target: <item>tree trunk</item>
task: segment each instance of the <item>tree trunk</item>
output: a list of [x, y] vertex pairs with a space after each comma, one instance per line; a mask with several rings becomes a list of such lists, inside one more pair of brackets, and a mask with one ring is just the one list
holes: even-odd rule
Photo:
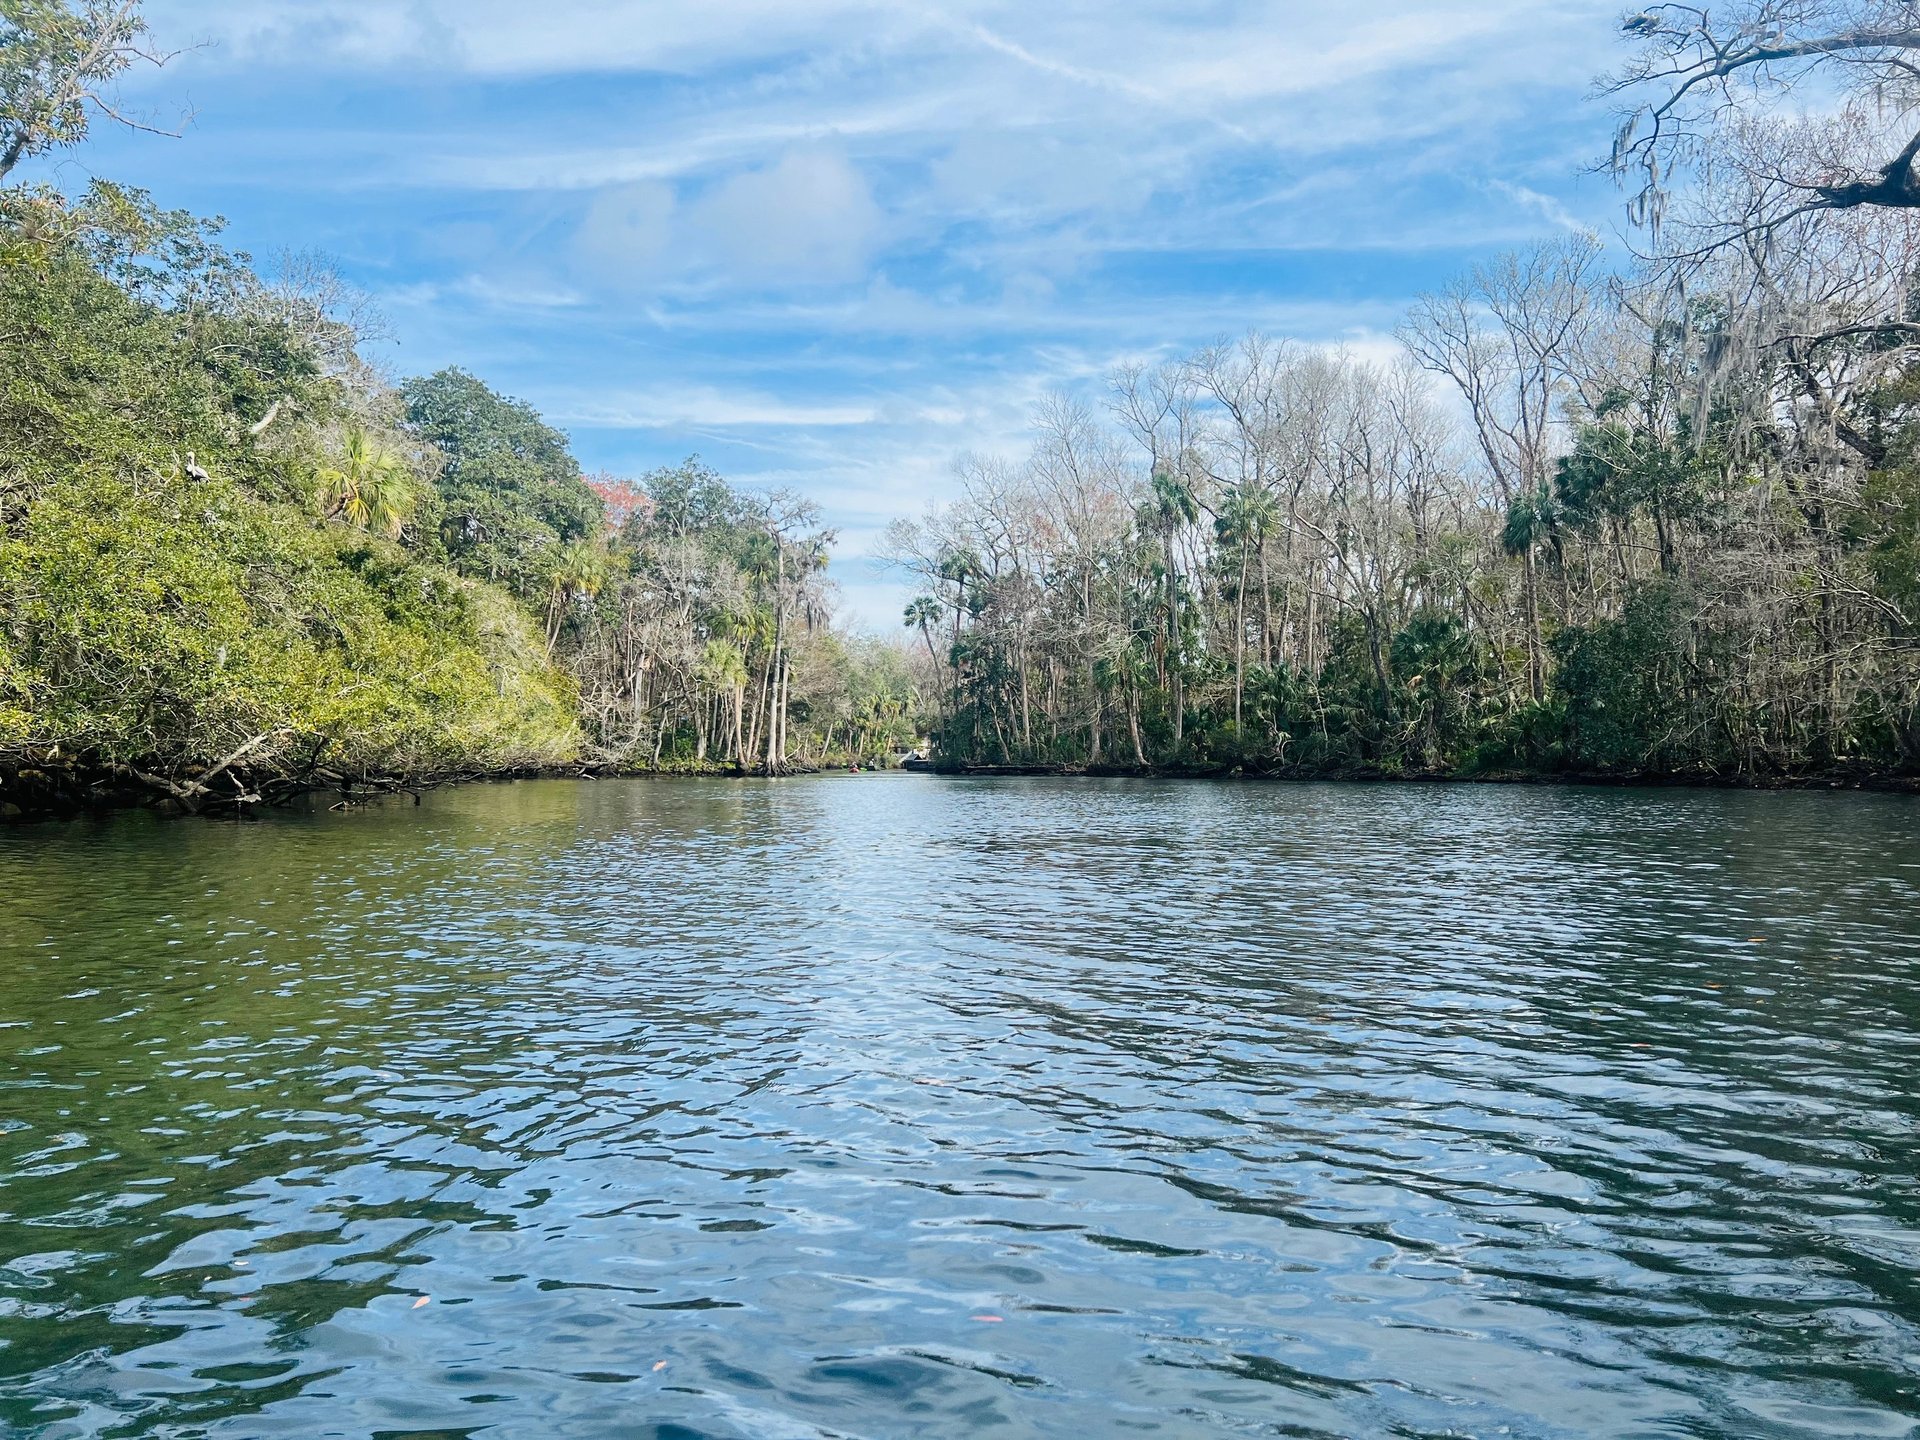
[[1245, 674], [1245, 588], [1248, 571], [1248, 558], [1243, 542], [1241, 549], [1238, 584], [1235, 605], [1235, 659], [1236, 667], [1234, 717], [1235, 742], [1239, 744], [1243, 735], [1243, 705]]
[[775, 621], [772, 651], [769, 661], [768, 708], [764, 762], [767, 775], [776, 774], [781, 764], [781, 748], [783, 740], [780, 727], [783, 708], [780, 693], [784, 639], [784, 548], [776, 535], [774, 539], [776, 552]]
[[1538, 602], [1537, 573], [1532, 545], [1528, 545], [1523, 556], [1523, 601], [1527, 630], [1529, 687], [1534, 702], [1544, 700], [1544, 679], [1543, 646]]
[[1184, 681], [1181, 648], [1179, 581], [1174, 552], [1172, 531], [1169, 527], [1164, 539], [1165, 564], [1167, 573], [1169, 627], [1167, 665], [1173, 714], [1173, 737], [1176, 753], [1182, 748], [1184, 736]]
[[774, 764], [781, 770], [786, 769], [788, 757], [788, 714], [790, 702], [791, 676], [791, 657], [783, 651], [780, 660], [777, 688], [778, 702], [775, 720]]

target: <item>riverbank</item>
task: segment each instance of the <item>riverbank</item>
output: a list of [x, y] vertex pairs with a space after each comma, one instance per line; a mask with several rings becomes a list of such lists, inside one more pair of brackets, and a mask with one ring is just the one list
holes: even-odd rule
[[[766, 770], [727, 762], [685, 762], [648, 766], [572, 764], [563, 766], [453, 771], [428, 775], [346, 775], [325, 771], [303, 778], [251, 772], [241, 765], [218, 767], [172, 781], [128, 767], [108, 768], [57, 764], [0, 768], [0, 823], [61, 820], [142, 808], [162, 815], [239, 817], [310, 803], [342, 810], [400, 796], [417, 804], [424, 793], [456, 786], [543, 779], [766, 779]], [[1295, 783], [1628, 787], [1769, 791], [1828, 790], [1920, 794], [1920, 776], [1846, 770], [1779, 776], [1584, 771], [1397, 772], [1375, 767], [1257, 769], [1231, 765], [934, 765], [931, 773], [951, 778], [1063, 778]], [[793, 778], [847, 770], [846, 764], [785, 766], [773, 778]]]
[[[31, 765], [0, 765], [0, 823], [58, 820], [142, 809], [169, 816], [245, 816], [301, 804], [327, 804], [328, 808], [345, 809], [397, 796], [418, 802], [426, 792], [458, 786], [540, 779], [589, 780], [629, 778], [769, 779], [766, 767], [744, 767], [734, 762], [670, 762], [655, 766], [572, 764], [556, 766], [453, 770], [428, 774], [349, 774], [323, 769], [298, 776], [252, 769], [239, 762], [210, 767], [172, 779], [131, 767], [76, 764], [55, 759]], [[771, 778], [792, 778], [849, 768], [842, 765], [787, 764], [779, 767]]]
[[1867, 770], [1838, 770], [1782, 775], [1746, 775], [1705, 772], [1597, 771], [1503, 771], [1393, 770], [1382, 767], [1283, 767], [1266, 769], [1229, 764], [1145, 765], [934, 765], [934, 773], [957, 778], [1036, 777], [1111, 779], [1161, 779], [1314, 783], [1587, 786], [1695, 789], [1783, 790], [1835, 789], [1920, 794], [1920, 777]]
[[[918, 732], [908, 648], [835, 628], [823, 564], [829, 538], [812, 503], [786, 496], [779, 508], [693, 461], [638, 477], [588, 477], [563, 434], [532, 409], [456, 366], [394, 384], [355, 354], [354, 324], [327, 309], [346, 291], [323, 264], [263, 275], [217, 245], [219, 225], [151, 207], [142, 192], [109, 185], [85, 197], [7, 188], [8, 246], [30, 219], [0, 281], [0, 817], [55, 816], [139, 807], [182, 813], [244, 813], [325, 794], [338, 804], [476, 779], [599, 773], [600, 757], [864, 753], [908, 744]], [[48, 54], [81, 53], [84, 24], [58, 2], [3, 30], [8, 48], [51, 26]]]
[[179, 816], [202, 814], [234, 815], [286, 806], [307, 799], [331, 797], [342, 807], [397, 795], [416, 799], [426, 791], [458, 784], [526, 778], [590, 778], [602, 772], [575, 766], [452, 771], [427, 774], [350, 774], [322, 769], [301, 775], [251, 769], [235, 762], [166, 777], [132, 766], [97, 766], [50, 761], [35, 765], [0, 767], [0, 821], [59, 819], [139, 808]]

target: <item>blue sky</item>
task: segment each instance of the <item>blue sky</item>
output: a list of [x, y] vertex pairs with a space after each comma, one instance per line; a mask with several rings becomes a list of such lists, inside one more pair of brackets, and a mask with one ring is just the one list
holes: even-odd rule
[[228, 216], [233, 243], [263, 257], [287, 248], [321, 250], [378, 300], [394, 335], [382, 358], [399, 375], [460, 363], [568, 430], [587, 468], [636, 474], [695, 453], [747, 485], [790, 485], [818, 498], [843, 534], [835, 569], [853, 620], [894, 629], [905, 591], [867, 560], [887, 522], [948, 494], [959, 453], [1021, 453], [1034, 403], [1054, 389], [1092, 393], [1114, 363], [1187, 350], [1246, 329], [1382, 350], [1408, 299], [1477, 257], [1580, 223], [1612, 230], [1621, 198], [1587, 167], [1611, 136], [1590, 81], [1616, 59], [1618, 0], [1183, 0], [148, 0], [162, 42], [195, 47], [127, 93], [155, 117], [193, 107], [183, 140], [106, 132], [60, 167], [69, 180], [95, 172], [148, 187], [165, 203]]

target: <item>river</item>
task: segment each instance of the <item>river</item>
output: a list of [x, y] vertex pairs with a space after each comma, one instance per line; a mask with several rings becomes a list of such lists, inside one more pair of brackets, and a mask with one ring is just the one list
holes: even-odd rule
[[891, 775], [767, 782], [538, 782], [448, 790], [412, 804], [239, 823], [122, 818], [0, 830], [0, 1434], [37, 1437], [1208, 1437], [1910, 1437], [1920, 1420], [1920, 801], [1848, 794], [947, 779]]

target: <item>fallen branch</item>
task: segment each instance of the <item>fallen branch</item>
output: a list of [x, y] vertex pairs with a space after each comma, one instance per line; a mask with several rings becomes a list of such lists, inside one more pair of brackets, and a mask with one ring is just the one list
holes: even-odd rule
[[[125, 772], [151, 787], [163, 791], [175, 802], [191, 813], [198, 811], [200, 798], [210, 793], [213, 782], [270, 740], [293, 733], [289, 728], [279, 728], [254, 736], [189, 784], [180, 784], [168, 778], [146, 772], [132, 766], [123, 767]], [[229, 803], [237, 805], [260, 803], [260, 796], [247, 790], [235, 777], [238, 793]]]

